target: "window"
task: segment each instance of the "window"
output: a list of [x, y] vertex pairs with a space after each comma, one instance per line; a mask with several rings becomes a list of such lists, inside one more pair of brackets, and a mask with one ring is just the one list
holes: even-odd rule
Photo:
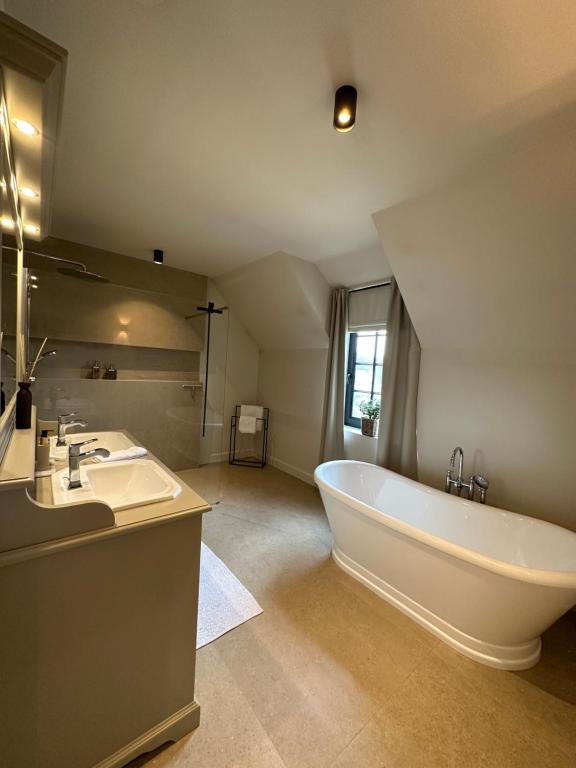
[[361, 420], [360, 403], [373, 399], [380, 400], [386, 332], [383, 328], [382, 330], [354, 332], [349, 334], [348, 362], [345, 408], [345, 424], [359, 429]]

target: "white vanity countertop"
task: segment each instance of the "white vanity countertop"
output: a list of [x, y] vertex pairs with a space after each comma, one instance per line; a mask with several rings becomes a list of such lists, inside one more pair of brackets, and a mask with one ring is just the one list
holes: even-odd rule
[[[26, 474], [33, 466], [28, 456], [34, 457], [35, 429], [30, 429], [14, 435], [8, 451], [20, 459], [13, 466], [19, 470], [6, 482], [0, 482], [0, 567], [25, 560], [46, 556], [60, 550], [81, 546], [107, 538], [125, 535], [146, 528], [172, 523], [184, 518], [201, 515], [211, 509], [209, 504], [153, 455], [149, 453], [145, 457], [156, 463], [178, 483], [182, 490], [175, 498], [114, 511], [104, 503], [95, 500], [77, 504], [53, 505], [51, 475], [38, 477], [34, 486], [34, 479]], [[2, 464], [11, 464], [12, 458], [8, 455]], [[54, 466], [59, 469], [67, 465], [64, 461]], [[134, 444], [138, 444], [128, 433], [123, 432]]]
[[[156, 457], [148, 451], [144, 458], [154, 461], [160, 466], [181, 486], [182, 490], [175, 498], [160, 502], [147, 504], [114, 512], [115, 528], [121, 528], [155, 522], [161, 522], [163, 518], [193, 514], [201, 514], [211, 509], [210, 505]], [[36, 500], [43, 504], [53, 505], [51, 475], [36, 478]], [[131, 434], [124, 430], [118, 430], [124, 434], [136, 445], [141, 445]], [[56, 465], [56, 470], [66, 466], [66, 462], [61, 462]], [[75, 433], [80, 438], [82, 433]]]

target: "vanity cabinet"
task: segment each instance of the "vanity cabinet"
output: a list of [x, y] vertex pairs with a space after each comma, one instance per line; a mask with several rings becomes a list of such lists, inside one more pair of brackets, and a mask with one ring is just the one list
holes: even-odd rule
[[[200, 709], [194, 698], [196, 644], [202, 515], [210, 506], [182, 482], [182, 492], [175, 499], [111, 513], [113, 520], [102, 518], [94, 529], [51, 539], [46, 526], [38, 536], [35, 515], [46, 520], [66, 509], [81, 518], [84, 509], [107, 506], [95, 503], [53, 508], [48, 502], [49, 478], [38, 481], [38, 501], [31, 499], [34, 477], [22, 477], [15, 484], [0, 483], [0, 521], [11, 516], [16, 505], [19, 515], [29, 516], [32, 543], [13, 546], [0, 542], [0, 739], [3, 768], [119, 768], [140, 754], [181, 737], [198, 726]], [[4, 460], [10, 462], [10, 446]]]

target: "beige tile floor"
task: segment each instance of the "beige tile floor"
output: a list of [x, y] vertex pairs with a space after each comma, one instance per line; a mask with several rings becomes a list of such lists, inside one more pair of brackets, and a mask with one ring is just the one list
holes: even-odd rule
[[317, 490], [270, 467], [263, 470], [215, 465], [180, 473], [184, 480], [217, 506], [205, 518], [203, 538], [260, 601], [264, 613], [198, 651], [197, 698], [202, 708], [200, 729], [179, 742], [132, 762], [132, 768], [345, 768], [576, 768], [576, 613], [568, 614], [545, 635], [543, 659], [534, 670], [516, 674], [488, 669], [458, 655], [338, 569], [330, 558], [330, 533]]

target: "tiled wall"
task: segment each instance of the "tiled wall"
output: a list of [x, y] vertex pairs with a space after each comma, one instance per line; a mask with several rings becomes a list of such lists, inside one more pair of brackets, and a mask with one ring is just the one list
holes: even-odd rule
[[[57, 355], [40, 361], [32, 391], [40, 419], [54, 419], [59, 413], [76, 412], [89, 423], [88, 430], [125, 429], [174, 470], [196, 466], [199, 461], [202, 388], [183, 388], [184, 384], [199, 383], [200, 359], [204, 341], [204, 319], [184, 320], [206, 299], [206, 277], [58, 240], [48, 240], [37, 249], [86, 263], [88, 268], [110, 278], [110, 284], [81, 282], [55, 272], [51, 264], [38, 259], [33, 265], [40, 287], [32, 293], [31, 311], [32, 353], [36, 351], [42, 337], [50, 337], [46, 349], [58, 349]], [[91, 366], [96, 359], [104, 366], [110, 362], [118, 369], [118, 380], [91, 379]]]

